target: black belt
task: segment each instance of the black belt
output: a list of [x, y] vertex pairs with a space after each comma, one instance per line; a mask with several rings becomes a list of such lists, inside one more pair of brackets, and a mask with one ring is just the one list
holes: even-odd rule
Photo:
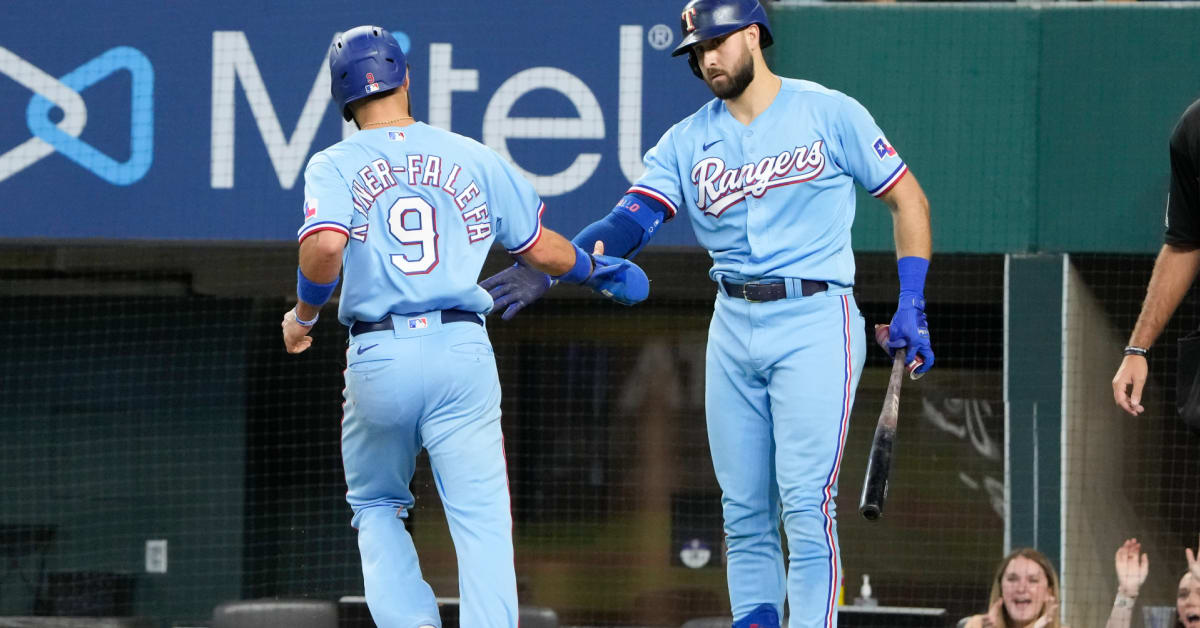
[[[382, 320], [377, 322], [355, 321], [350, 329], [350, 335], [355, 336], [366, 333], [378, 331], [393, 330], [394, 326], [391, 314]], [[445, 324], [455, 322], [471, 322], [482, 326], [482, 320], [478, 313], [455, 309], [440, 311], [441, 322]]]
[[[749, 302], [765, 302], [783, 299], [787, 297], [787, 285], [784, 281], [762, 282], [751, 282], [743, 284], [735, 284], [723, 278], [721, 280], [727, 294], [731, 297], [744, 299]], [[828, 290], [828, 283], [823, 281], [800, 279], [802, 295], [806, 297]]]

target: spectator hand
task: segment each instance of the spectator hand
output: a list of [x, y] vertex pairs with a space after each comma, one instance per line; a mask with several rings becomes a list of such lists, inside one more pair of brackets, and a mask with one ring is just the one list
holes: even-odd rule
[[1142, 553], [1140, 543], [1135, 539], [1128, 539], [1115, 553], [1115, 565], [1118, 582], [1118, 593], [1131, 598], [1136, 598], [1148, 574], [1148, 556]]
[[995, 628], [1002, 625], [1003, 607], [1003, 597], [995, 601], [991, 606], [987, 614], [981, 621], [981, 628]]
[[1200, 546], [1195, 553], [1189, 546], [1186, 550], [1186, 555], [1189, 571], [1194, 579], [1200, 582]]
[[1052, 624], [1058, 615], [1059, 605], [1055, 598], [1050, 597], [1046, 600], [1043, 614], [1032, 624], [1032, 628], [1044, 628]]

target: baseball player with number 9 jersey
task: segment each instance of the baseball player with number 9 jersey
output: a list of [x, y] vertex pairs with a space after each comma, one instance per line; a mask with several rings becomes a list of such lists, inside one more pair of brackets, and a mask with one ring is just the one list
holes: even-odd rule
[[558, 280], [585, 285], [627, 306], [646, 298], [649, 285], [644, 273], [629, 260], [585, 252], [539, 222], [544, 206], [533, 187], [495, 152], [472, 140], [417, 122], [411, 117], [406, 56], [393, 34], [377, 26], [360, 26], [336, 37], [329, 53], [332, 93], [345, 119], [355, 121], [360, 131], [311, 157], [305, 172], [304, 222], [299, 230], [300, 248], [296, 306], [282, 321], [284, 344], [290, 353], [304, 352], [313, 342], [308, 333], [345, 270], [338, 319], [349, 328], [341, 442], [348, 494], [358, 535], [367, 603], [375, 623], [382, 628], [441, 627], [434, 591], [422, 578], [413, 542], [403, 523], [415, 503], [409, 488], [419, 450], [427, 450], [459, 562], [460, 627], [467, 628], [516, 628], [518, 612], [510, 507], [500, 416], [500, 388], [493, 351], [482, 320], [494, 302], [475, 282], [493, 241], [498, 242], [523, 263]]
[[[609, 254], [632, 258], [664, 223], [682, 211], [714, 261], [709, 274], [718, 289], [708, 338], [706, 380], [706, 412], [711, 454], [720, 486], [727, 544], [728, 583], [735, 628], [778, 628], [788, 599], [792, 628], [836, 625], [840, 571], [834, 500], [849, 418], [866, 351], [864, 323], [853, 298], [855, 264], [851, 245], [856, 183], [886, 202], [893, 215], [901, 296], [891, 327], [890, 348], [906, 347], [909, 356], [923, 358], [920, 374], [934, 365], [924, 313], [923, 289], [932, 248], [927, 202], [914, 176], [865, 108], [849, 96], [809, 81], [777, 77], [767, 68], [761, 49], [773, 43], [766, 15], [758, 0], [691, 0], [681, 14], [682, 41], [674, 54], [687, 56], [692, 70], [717, 97], [668, 130], [644, 158], [646, 170], [607, 217], [585, 228], [574, 241], [585, 248], [600, 240]], [[538, 276], [527, 269], [513, 268], [485, 281], [508, 318], [537, 297]], [[784, 561], [779, 534], [780, 518], [787, 535], [789, 556]]]

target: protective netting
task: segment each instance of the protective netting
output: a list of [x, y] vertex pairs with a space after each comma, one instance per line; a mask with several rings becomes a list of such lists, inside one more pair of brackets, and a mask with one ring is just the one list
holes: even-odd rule
[[[304, 159], [350, 132], [327, 100], [322, 51], [335, 29], [378, 18], [366, 13], [330, 18], [316, 2], [259, 16], [232, 1], [211, 10], [113, 7], [113, 15], [82, 26], [74, 8], [65, 28], [88, 46], [60, 59], [61, 41], [1, 23], [1, 118], [0, 212], [0, 514], [0, 615], [132, 616], [159, 626], [203, 626], [221, 602], [269, 597], [338, 600], [363, 594], [357, 545], [347, 505], [339, 442], [346, 331], [327, 308], [307, 354], [288, 356], [279, 338], [279, 320], [292, 302]], [[1188, 297], [1151, 353], [1146, 415], [1134, 421], [1114, 410], [1109, 384], [1145, 291], [1158, 239], [1167, 172], [1166, 137], [1179, 112], [1198, 95], [1189, 63], [1200, 55], [1200, 10], [1189, 6], [772, 4], [772, 69], [849, 93], [869, 109], [921, 182], [932, 203], [936, 254], [926, 293], [937, 366], [927, 378], [904, 386], [896, 456], [884, 520], [870, 523], [855, 512], [890, 361], [870, 345], [845, 448], [837, 502], [846, 604], [853, 605], [866, 576], [881, 606], [945, 610], [940, 620], [845, 613], [842, 625], [945, 625], [986, 609], [994, 568], [1007, 550], [1028, 544], [1047, 552], [1063, 578], [1062, 610], [1073, 627], [1102, 625], [1116, 588], [1111, 556], [1123, 539], [1137, 536], [1153, 561], [1138, 609], [1173, 605], [1185, 546], [1197, 542], [1200, 439], [1174, 413], [1175, 339], [1198, 326], [1196, 297]], [[637, 258], [653, 281], [650, 301], [630, 309], [578, 289], [560, 286], [513, 321], [487, 324], [499, 367], [521, 603], [554, 610], [566, 626], [679, 626], [690, 619], [728, 616], [719, 492], [708, 451], [704, 402], [705, 345], [715, 290], [684, 215]], [[679, 3], [615, 0], [591, 7], [549, 2], [518, 28], [506, 7], [479, 4], [473, 20], [451, 2], [392, 27], [410, 52], [416, 118], [487, 142], [534, 180], [548, 205], [544, 223], [569, 235], [606, 212], [638, 173], [641, 153], [710, 95], [674, 57]], [[889, 321], [898, 289], [887, 207], [860, 192], [854, 236], [858, 269], [855, 297], [868, 325]], [[409, 520], [425, 577], [441, 598], [459, 593], [454, 550], [427, 461], [421, 460], [412, 487], [418, 503]], [[171, 48], [117, 27], [130, 20], [176, 25], [203, 45]], [[493, 249], [483, 276], [511, 263]], [[344, 625], [362, 609], [347, 601]]]

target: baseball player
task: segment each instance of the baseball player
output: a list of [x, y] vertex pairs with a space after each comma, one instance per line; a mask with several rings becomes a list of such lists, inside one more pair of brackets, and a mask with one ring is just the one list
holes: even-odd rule
[[1123, 360], [1112, 381], [1114, 400], [1119, 407], [1135, 417], [1145, 411], [1141, 401], [1143, 389], [1148, 373], [1147, 353], [1192, 284], [1200, 267], [1200, 100], [1196, 100], [1185, 110], [1172, 133], [1169, 144], [1171, 177], [1167, 201], [1164, 243], [1156, 260], [1142, 309], [1124, 351]]
[[524, 263], [562, 281], [587, 285], [619, 302], [632, 305], [648, 296], [648, 283], [642, 270], [627, 260], [586, 253], [539, 223], [544, 206], [532, 186], [494, 152], [471, 140], [412, 120], [405, 52], [389, 32], [377, 26], [360, 26], [337, 36], [328, 54], [333, 97], [347, 121], [353, 118], [361, 131], [311, 157], [305, 172], [304, 224], [299, 231], [298, 304], [282, 318], [283, 339], [289, 353], [301, 353], [312, 344], [308, 334], [346, 267], [338, 318], [349, 328], [342, 447], [349, 501], [358, 535], [367, 603], [376, 624], [383, 628], [441, 627], [433, 592], [421, 575], [414, 547], [403, 521], [415, 502], [409, 488], [418, 451], [427, 449], [458, 557], [461, 627], [516, 627], [518, 614], [510, 506], [500, 421], [500, 389], [493, 352], [482, 321], [493, 301], [475, 282], [492, 242], [498, 242]]
[[[916, 180], [865, 108], [849, 96], [811, 82], [778, 77], [767, 68], [761, 50], [773, 42], [766, 14], [757, 0], [691, 0], [681, 14], [682, 41], [673, 54], [687, 55], [692, 72], [707, 83], [716, 98], [668, 130], [644, 158], [646, 171], [607, 216], [578, 233], [575, 243], [602, 242], [609, 254], [631, 258], [665, 222], [684, 210], [714, 263], [709, 273], [718, 290], [707, 346], [706, 414], [712, 460], [723, 494], [729, 588], [735, 628], [778, 628], [786, 594], [790, 599], [791, 627], [836, 626], [839, 569], [834, 500], [850, 409], [865, 356], [864, 322], [852, 297], [855, 264], [849, 241], [855, 209], [855, 181], [885, 202], [893, 214], [901, 297], [891, 325], [891, 346], [923, 358], [922, 373], [935, 363], [924, 314], [923, 284], [932, 250], [927, 202]], [[544, 292], [545, 278], [526, 268], [514, 267], [484, 281], [508, 319]], [[778, 529], [781, 515], [789, 547], [786, 576]]]

